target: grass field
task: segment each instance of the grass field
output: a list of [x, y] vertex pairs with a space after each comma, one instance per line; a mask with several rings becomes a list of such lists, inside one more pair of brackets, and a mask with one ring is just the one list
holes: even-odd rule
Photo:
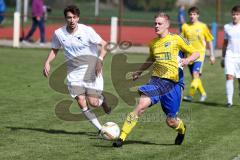
[[[240, 136], [239, 121], [240, 110], [239, 99], [236, 92], [234, 99], [235, 105], [231, 108], [225, 108], [225, 83], [223, 71], [220, 67], [218, 60], [216, 65], [212, 66], [205, 62], [204, 74], [202, 78], [208, 94], [207, 102], [199, 103], [197, 96], [193, 103], [189, 103], [183, 102], [180, 115], [185, 122], [188, 128], [186, 138], [182, 146], [178, 146], [172, 145], [176, 135], [176, 132], [166, 126], [162, 110], [157, 105], [149, 109], [142, 118], [128, 138], [126, 144], [121, 148], [117, 149], [111, 147], [111, 142], [102, 140], [97, 138], [95, 129], [86, 121], [64, 121], [58, 118], [55, 113], [55, 107], [57, 103], [64, 99], [72, 100], [69, 96], [57, 92], [51, 89], [47, 80], [42, 75], [43, 62], [49, 50], [33, 49], [14, 49], [1, 47], [0, 56], [0, 123], [0, 160], [55, 160], [104, 159], [146, 159], [177, 160], [228, 160], [240, 158]], [[118, 97], [119, 101], [117, 106], [113, 111], [111, 115], [106, 116], [102, 116], [98, 119], [103, 123], [109, 121], [113, 121], [117, 123], [121, 126], [127, 113], [133, 109], [133, 106], [129, 106], [121, 99], [112, 85], [110, 73], [112, 56], [108, 55], [105, 62], [105, 90]], [[142, 62], [146, 55], [135, 55], [133, 54], [128, 57], [130, 62]], [[63, 63], [63, 55], [59, 54], [51, 69], [54, 70]], [[71, 112], [78, 113], [79, 111], [75, 102], [71, 107]], [[186, 83], [189, 84], [189, 75], [186, 69]]]

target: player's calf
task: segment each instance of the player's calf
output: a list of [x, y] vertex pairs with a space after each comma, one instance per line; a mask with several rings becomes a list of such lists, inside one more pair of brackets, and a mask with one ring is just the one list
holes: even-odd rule
[[169, 127], [174, 128], [178, 133], [176, 138], [175, 139], [175, 144], [177, 145], [181, 145], [184, 139], [186, 130], [186, 126], [184, 125], [182, 120], [178, 118], [167, 118], [166, 121]]

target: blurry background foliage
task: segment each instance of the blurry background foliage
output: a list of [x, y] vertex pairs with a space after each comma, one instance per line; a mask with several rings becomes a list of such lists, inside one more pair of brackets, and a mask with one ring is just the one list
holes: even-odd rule
[[[100, 0], [99, 11], [99, 15], [95, 16], [94, 12], [95, 8], [95, 0], [45, 0], [45, 3], [51, 7], [52, 11], [49, 15], [48, 23], [52, 23], [56, 22], [63, 21], [63, 10], [66, 6], [70, 4], [74, 4], [78, 6], [81, 12], [81, 17], [82, 23], [90, 23], [105, 24], [109, 24], [109, 18], [113, 16], [119, 16], [119, 0]], [[152, 25], [152, 20], [154, 16], [157, 11], [163, 11], [167, 12], [170, 16], [172, 21], [173, 26], [176, 26], [177, 20], [177, 1], [175, 0], [123, 0], [124, 4], [123, 15], [124, 20], [125, 18], [124, 24], [131, 25]], [[210, 25], [214, 21], [216, 21], [216, 0], [177, 0], [179, 1], [185, 1], [191, 3], [196, 1], [196, 5], [200, 10], [200, 20]], [[230, 9], [235, 5], [240, 4], [240, 0], [219, 0], [221, 8], [220, 17], [220, 22], [219, 26], [224, 26], [222, 25], [231, 21], [231, 16]], [[7, 12], [11, 16], [15, 8], [15, 1], [11, 0], [6, 0], [7, 6]], [[29, 9], [29, 16], [31, 16], [30, 11]], [[138, 20], [137, 24], [134, 20]], [[189, 6], [187, 6], [186, 11], [187, 11]]]

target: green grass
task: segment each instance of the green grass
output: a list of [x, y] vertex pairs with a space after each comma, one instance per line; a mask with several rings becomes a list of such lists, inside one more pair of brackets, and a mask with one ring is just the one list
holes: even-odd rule
[[[231, 108], [225, 108], [225, 83], [223, 69], [220, 68], [219, 59], [214, 67], [205, 62], [202, 80], [208, 94], [208, 100], [204, 103], [198, 103], [198, 94], [193, 103], [187, 103], [183, 102], [181, 107], [180, 116], [184, 121], [188, 127], [186, 138], [182, 146], [178, 146], [172, 145], [177, 132], [166, 126], [163, 113], [159, 106], [154, 106], [147, 111], [128, 138], [126, 145], [119, 149], [111, 148], [111, 142], [97, 139], [96, 135], [96, 131], [87, 121], [77, 121], [71, 122], [58, 119], [55, 113], [55, 107], [57, 103], [64, 99], [72, 100], [69, 96], [57, 92], [51, 89], [47, 80], [42, 75], [43, 62], [48, 54], [48, 50], [34, 49], [15, 49], [2, 47], [0, 54], [0, 98], [0, 159], [5, 160], [36, 160], [49, 159], [53, 160], [98, 159], [132, 159], [193, 160], [225, 160], [232, 159], [240, 154], [239, 150], [240, 142], [239, 134], [240, 130], [238, 126], [240, 110], [239, 100], [236, 93], [234, 99], [235, 105]], [[119, 98], [119, 103], [110, 116], [103, 116], [98, 119], [103, 123], [109, 121], [113, 121], [121, 125], [126, 114], [132, 110], [134, 106], [128, 106], [118, 95], [112, 84], [110, 73], [112, 56], [108, 55], [105, 62], [105, 89]], [[147, 56], [131, 54], [129, 58], [131, 62], [142, 62]], [[61, 52], [51, 66], [53, 71], [63, 62], [63, 56]], [[71, 108], [77, 114], [78, 108], [75, 102]], [[187, 89], [189, 84], [189, 74], [186, 69], [186, 77]]]

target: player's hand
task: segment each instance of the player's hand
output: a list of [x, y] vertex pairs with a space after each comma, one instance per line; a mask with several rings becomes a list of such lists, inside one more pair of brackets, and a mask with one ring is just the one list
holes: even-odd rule
[[188, 65], [189, 64], [189, 60], [187, 58], [183, 58], [182, 60], [181, 58], [181, 65], [184, 67]]
[[225, 62], [224, 58], [222, 58], [220, 64], [223, 69], [225, 67], [224, 60]]
[[133, 81], [137, 80], [141, 74], [141, 72], [139, 71], [137, 71], [132, 74]]
[[36, 18], [37, 21], [40, 21], [41, 19], [40, 15], [39, 17], [38, 15]]
[[215, 57], [214, 56], [210, 56], [209, 58], [211, 66], [212, 65], [215, 63]]
[[43, 71], [43, 75], [47, 78], [48, 77], [50, 72], [50, 68], [51, 68], [49, 63], [45, 63], [45, 65]]
[[95, 73], [98, 77], [102, 72], [103, 61], [99, 59], [98, 59], [96, 63], [95, 72]]

